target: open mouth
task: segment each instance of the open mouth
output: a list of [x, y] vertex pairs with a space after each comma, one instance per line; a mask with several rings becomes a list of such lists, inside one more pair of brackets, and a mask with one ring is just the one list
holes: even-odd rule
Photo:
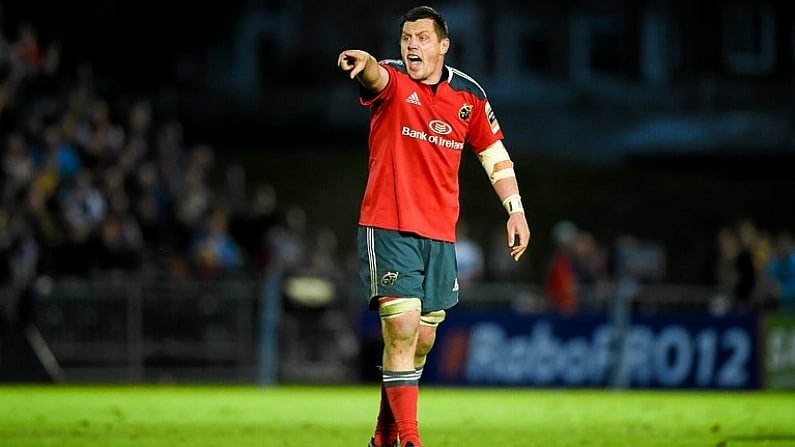
[[422, 60], [419, 56], [415, 55], [408, 55], [407, 58], [408, 62], [413, 64], [422, 62]]

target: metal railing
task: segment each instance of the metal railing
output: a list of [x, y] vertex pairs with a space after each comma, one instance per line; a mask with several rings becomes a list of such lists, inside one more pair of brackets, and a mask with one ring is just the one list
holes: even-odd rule
[[169, 280], [64, 280], [56, 282], [50, 292], [36, 296], [36, 325], [65, 372], [65, 379], [77, 381], [149, 381], [172, 380], [254, 381], [257, 364], [257, 310], [260, 300], [259, 282], [250, 280]]
[[[66, 279], [53, 282], [46, 293], [37, 293], [35, 299], [35, 325], [63, 371], [63, 380], [73, 382], [224, 382], [267, 383], [300, 377], [334, 381], [336, 376], [351, 378], [355, 354], [357, 315], [350, 315], [351, 306], [341, 305], [316, 313], [286, 313], [282, 305], [283, 293], [278, 275], [266, 275], [262, 278], [219, 279], [214, 280], [137, 278], [76, 280]], [[461, 308], [507, 310], [526, 313], [554, 312], [539, 286], [526, 283], [484, 283], [468, 285], [462, 295]], [[710, 313], [715, 293], [711, 287], [656, 284], [638, 288], [633, 296], [626, 297], [626, 312], [669, 312]], [[618, 288], [608, 288], [581, 301], [581, 309], [592, 312], [611, 313]], [[0, 288], [0, 308], [14, 301], [13, 292]], [[323, 358], [302, 358], [301, 351], [324, 352]], [[337, 349], [345, 351], [344, 355], [326, 354]]]

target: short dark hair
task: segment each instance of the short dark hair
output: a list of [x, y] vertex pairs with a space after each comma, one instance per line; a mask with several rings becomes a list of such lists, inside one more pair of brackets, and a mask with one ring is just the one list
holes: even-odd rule
[[406, 22], [413, 22], [422, 19], [431, 19], [434, 23], [434, 27], [440, 40], [448, 37], [448, 27], [446, 21], [440, 13], [430, 6], [418, 6], [408, 11], [401, 17], [400, 26], [400, 31], [401, 33]]

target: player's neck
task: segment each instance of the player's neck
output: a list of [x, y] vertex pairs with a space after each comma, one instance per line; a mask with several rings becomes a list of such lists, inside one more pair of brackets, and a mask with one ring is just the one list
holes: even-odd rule
[[434, 93], [436, 93], [438, 86], [445, 80], [449, 77], [448, 73], [449, 73], [447, 68], [446, 65], [443, 65], [441, 72], [439, 76], [435, 81], [436, 82], [426, 82], [431, 88]]

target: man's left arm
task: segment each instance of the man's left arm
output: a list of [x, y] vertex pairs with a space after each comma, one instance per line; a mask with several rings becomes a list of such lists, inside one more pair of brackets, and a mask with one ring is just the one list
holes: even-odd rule
[[531, 235], [525, 214], [512, 161], [501, 139], [496, 141], [478, 154], [479, 159], [491, 182], [496, 193], [509, 215], [506, 226], [510, 254], [516, 262], [524, 253], [528, 247]]

